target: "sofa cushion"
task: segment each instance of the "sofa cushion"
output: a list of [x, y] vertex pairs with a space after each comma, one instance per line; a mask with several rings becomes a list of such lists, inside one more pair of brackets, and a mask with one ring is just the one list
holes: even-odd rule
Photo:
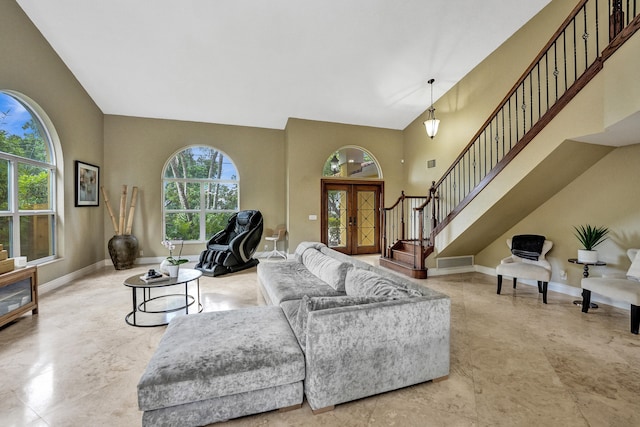
[[303, 263], [310, 272], [322, 280], [337, 291], [343, 292], [345, 288], [345, 278], [347, 270], [350, 269], [351, 265], [345, 262], [341, 262], [329, 256], [322, 253], [316, 249], [308, 249], [303, 253], [302, 258]]
[[293, 383], [303, 380], [305, 375], [304, 358], [288, 323], [280, 307], [266, 307], [262, 306], [234, 310], [177, 316], [170, 323], [138, 384], [139, 408], [146, 411]]
[[320, 250], [326, 247], [326, 245], [320, 242], [302, 242], [298, 244], [294, 253], [295, 259], [298, 262], [302, 263], [302, 256], [305, 251], [310, 248]]
[[307, 322], [309, 312], [339, 307], [359, 305], [389, 301], [389, 298], [377, 296], [359, 297], [346, 296], [334, 297], [310, 297], [306, 295], [297, 303], [294, 301], [287, 301], [282, 307], [301, 348], [305, 351]]
[[326, 246], [317, 249], [322, 253], [335, 259], [341, 262], [345, 262], [350, 264], [354, 267], [372, 271], [376, 268], [373, 265], [363, 261], [350, 255], [345, 254], [337, 251]]
[[294, 261], [282, 261], [278, 262], [266, 262], [258, 264], [257, 269], [257, 274], [263, 293], [267, 293], [265, 300], [272, 305], [279, 305], [284, 301], [301, 299], [303, 295], [316, 296], [337, 296], [344, 295], [344, 292], [338, 292], [322, 280], [311, 273], [304, 265]]
[[349, 270], [346, 275], [345, 284], [345, 288], [347, 296], [382, 296], [392, 298], [403, 298], [423, 295], [419, 290], [408, 288], [376, 273], [371, 271], [354, 268]]

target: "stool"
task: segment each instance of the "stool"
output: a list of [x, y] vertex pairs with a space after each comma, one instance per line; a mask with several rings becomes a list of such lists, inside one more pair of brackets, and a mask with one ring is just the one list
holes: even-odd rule
[[198, 426], [277, 409], [300, 407], [303, 399], [303, 380], [305, 376], [305, 363], [303, 354], [281, 308], [262, 306], [219, 312], [212, 312], [176, 317], [170, 323], [138, 384], [138, 407], [143, 411], [142, 426]]

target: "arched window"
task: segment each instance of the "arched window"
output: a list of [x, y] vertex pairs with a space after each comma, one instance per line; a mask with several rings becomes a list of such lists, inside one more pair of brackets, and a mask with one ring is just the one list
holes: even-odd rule
[[56, 220], [55, 197], [55, 183], [56, 163], [49, 134], [42, 121], [24, 98], [12, 92], [0, 91], [0, 243], [8, 250], [11, 257], [26, 256], [28, 261], [43, 261], [51, 259], [55, 256], [55, 228]]
[[370, 153], [358, 147], [349, 146], [343, 147], [329, 156], [326, 161], [323, 168], [323, 177], [350, 178], [358, 178], [373, 179], [382, 178], [382, 174], [376, 161]]
[[224, 228], [229, 217], [239, 209], [239, 180], [237, 170], [233, 162], [222, 152], [214, 148], [203, 146], [194, 146], [183, 150], [174, 155], [166, 164], [163, 173], [163, 221], [164, 237], [172, 240], [205, 241], [214, 234]]

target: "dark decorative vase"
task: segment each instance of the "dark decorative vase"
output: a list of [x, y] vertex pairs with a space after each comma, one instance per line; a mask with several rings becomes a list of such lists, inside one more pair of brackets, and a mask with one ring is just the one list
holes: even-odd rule
[[115, 235], [108, 241], [108, 249], [111, 259], [116, 270], [123, 270], [132, 268], [138, 253], [138, 242], [136, 237], [132, 235]]

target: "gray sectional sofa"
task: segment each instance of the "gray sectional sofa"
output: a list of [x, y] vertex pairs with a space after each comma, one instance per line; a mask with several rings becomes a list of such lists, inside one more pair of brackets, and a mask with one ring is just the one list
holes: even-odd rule
[[449, 375], [450, 299], [445, 295], [415, 284], [399, 276], [335, 251], [320, 243], [304, 242], [299, 245], [292, 260], [260, 263], [257, 268], [258, 284], [267, 306], [179, 316], [172, 320], [138, 384], [138, 400], [144, 426], [198, 426], [266, 411], [300, 407], [304, 394], [315, 413], [331, 409], [334, 405], [427, 381], [444, 379]]
[[449, 374], [450, 336], [450, 300], [448, 296], [416, 284], [395, 274], [348, 256], [315, 242], [303, 242], [296, 248], [294, 260], [259, 264], [257, 270], [259, 286], [267, 304], [282, 307], [304, 354], [305, 364], [304, 394], [313, 410], [320, 410], [345, 402], [431, 380], [445, 379]]

